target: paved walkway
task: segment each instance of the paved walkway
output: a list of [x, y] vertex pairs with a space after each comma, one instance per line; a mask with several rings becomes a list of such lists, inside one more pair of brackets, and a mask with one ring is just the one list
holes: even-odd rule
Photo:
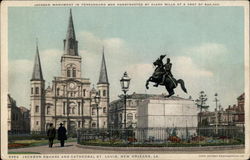
[[65, 144], [65, 147], [60, 147], [60, 144], [54, 144], [53, 148], [49, 148], [48, 146], [40, 146], [23, 148], [15, 149], [9, 149], [9, 152], [38, 152], [42, 154], [224, 154], [222, 153], [235, 154], [244, 153], [244, 149], [235, 149], [219, 150], [199, 151], [164, 151], [159, 148], [159, 150], [149, 151], [127, 151], [129, 150], [122, 151], [106, 150], [94, 148], [95, 149], [89, 148], [85, 148], [77, 147], [77, 146], [76, 142], [70, 142]]

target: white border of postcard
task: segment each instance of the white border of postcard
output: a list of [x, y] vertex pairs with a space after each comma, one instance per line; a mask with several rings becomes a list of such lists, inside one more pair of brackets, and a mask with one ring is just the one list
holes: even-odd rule
[[[240, 159], [248, 159], [250, 150], [249, 145], [249, 126], [250, 122], [249, 115], [249, 52], [249, 1], [3, 1], [1, 4], [1, 158], [4, 159], [59, 159], [53, 157], [53, 153], [50, 157], [42, 155], [35, 155], [29, 154], [29, 156], [14, 154], [16, 155], [8, 155], [7, 120], [8, 112], [7, 108], [8, 78], [8, 38], [8, 7], [13, 6], [22, 6], [37, 7], [35, 6], [44, 7], [82, 7], [88, 6], [86, 7], [97, 6], [105, 3], [108, 8], [108, 4], [115, 4], [111, 7], [118, 7], [117, 3], [118, 4], [126, 4], [126, 7], [131, 7], [129, 6], [138, 7], [144, 6], [150, 7], [157, 3], [163, 5], [158, 5], [158, 7], [176, 6], [176, 7], [181, 6], [189, 7], [204, 6], [216, 7], [221, 6], [240, 6], [244, 7], [245, 30], [244, 29], [245, 39], [245, 95], [245, 153], [237, 154], [165, 154], [151, 155], [150, 157], [145, 159], [155, 159], [159, 160], [164, 159], [233, 159], [231, 160]], [[105, 158], [105, 154], [93, 154], [94, 159], [111, 159], [106, 157]], [[130, 158], [123, 158], [118, 154], [118, 158], [111, 158], [114, 159], [144, 159], [142, 158], [134, 158], [130, 154], [128, 157]], [[71, 155], [69, 159], [86, 159], [79, 155]], [[56, 155], [55, 157], [60, 157], [61, 160], [64, 154]]]

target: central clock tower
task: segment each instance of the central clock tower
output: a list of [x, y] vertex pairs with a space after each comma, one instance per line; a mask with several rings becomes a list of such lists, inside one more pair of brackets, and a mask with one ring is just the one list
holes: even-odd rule
[[76, 39], [73, 22], [72, 13], [70, 10], [70, 15], [68, 28], [67, 32], [66, 39], [64, 39], [64, 53], [62, 57], [61, 58], [61, 73], [62, 77], [75, 78], [81, 78], [81, 56], [79, 56], [78, 51], [78, 42]]

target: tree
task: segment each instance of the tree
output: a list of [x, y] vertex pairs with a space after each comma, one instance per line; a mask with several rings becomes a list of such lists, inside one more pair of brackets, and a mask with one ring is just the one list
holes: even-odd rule
[[201, 117], [202, 111], [203, 109], [207, 110], [209, 107], [210, 106], [206, 105], [206, 101], [208, 100], [207, 96], [204, 91], [201, 91], [199, 94], [199, 95], [198, 99], [195, 100], [195, 102], [197, 106], [200, 110], [199, 117], [199, 121], [198, 126], [201, 126]]

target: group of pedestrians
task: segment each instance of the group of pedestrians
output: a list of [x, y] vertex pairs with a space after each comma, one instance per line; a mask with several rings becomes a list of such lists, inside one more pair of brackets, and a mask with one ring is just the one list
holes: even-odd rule
[[[67, 141], [67, 137], [66, 133], [67, 131], [66, 128], [62, 125], [64, 124], [60, 123], [60, 126], [57, 131], [58, 140], [60, 140], [61, 147], [64, 147], [64, 143], [66, 139]], [[49, 146], [51, 149], [53, 145], [53, 141], [56, 135], [56, 129], [54, 128], [52, 123], [51, 122], [49, 129], [47, 130], [47, 134], [49, 141]]]

